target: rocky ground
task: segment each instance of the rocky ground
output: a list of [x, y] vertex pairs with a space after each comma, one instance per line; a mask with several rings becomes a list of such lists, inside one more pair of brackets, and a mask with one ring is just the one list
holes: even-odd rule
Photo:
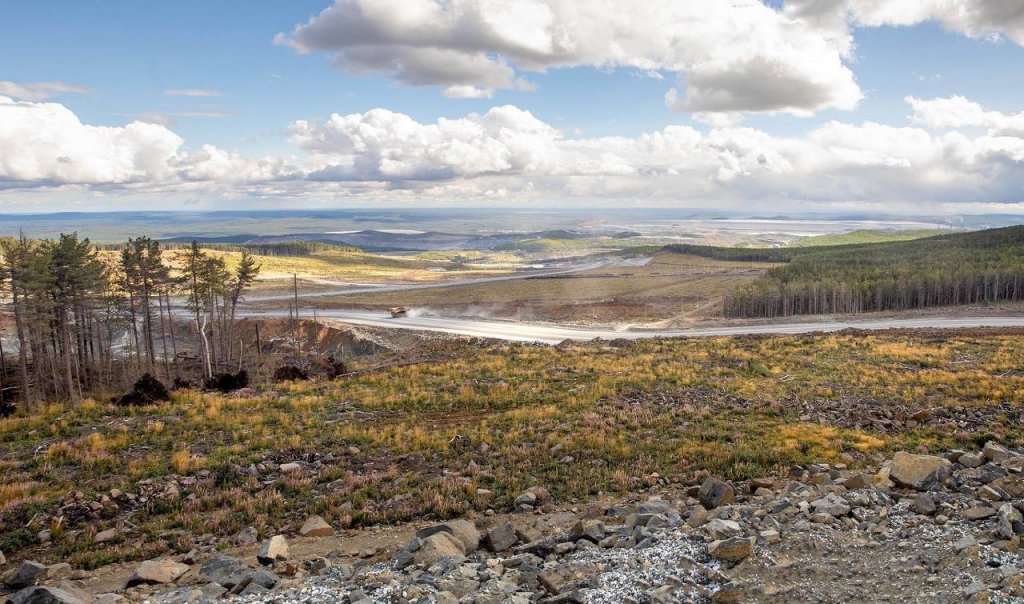
[[555, 602], [630, 603], [697, 602], [1024, 602], [1024, 560], [1018, 555], [1024, 527], [1024, 454], [990, 442], [980, 451], [951, 451], [940, 457], [900, 452], [870, 473], [822, 463], [792, 468], [788, 476], [730, 483], [711, 478], [689, 489], [653, 486], [648, 499], [606, 502], [585, 507], [560, 507], [541, 486], [520, 495], [515, 514], [486, 513], [437, 525], [338, 536], [320, 517], [309, 518], [296, 535], [277, 535], [257, 545], [254, 529], [238, 538], [252, 544], [224, 552], [211, 542], [179, 558], [148, 560], [114, 583], [115, 572], [79, 572], [65, 564], [45, 565], [26, 560], [7, 571], [8, 602], [74, 604], [126, 602], [178, 603], [445, 602], [500, 603]]

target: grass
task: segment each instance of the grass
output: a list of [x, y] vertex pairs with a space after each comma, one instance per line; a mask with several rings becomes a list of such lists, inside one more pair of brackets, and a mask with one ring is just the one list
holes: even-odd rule
[[862, 229], [846, 233], [832, 234], [801, 238], [790, 243], [790, 247], [806, 247], [877, 243], [914, 240], [933, 236], [949, 234], [949, 229], [922, 229], [889, 231], [885, 230]]
[[[783, 473], [792, 464], [819, 461], [846, 463], [854, 467], [897, 449], [936, 451], [997, 437], [1009, 445], [1024, 445], [1024, 426], [1004, 408], [1018, 409], [1024, 397], [1024, 339], [1018, 334], [981, 333], [956, 335], [852, 334], [636, 342], [621, 348], [597, 345], [560, 347], [456, 344], [439, 360], [363, 374], [342, 381], [288, 383], [265, 387], [252, 399], [179, 390], [169, 403], [129, 410], [90, 400], [73, 410], [54, 404], [35, 416], [0, 419], [0, 548], [10, 556], [65, 560], [84, 567], [190, 549], [193, 536], [208, 533], [226, 537], [252, 524], [264, 535], [296, 529], [308, 514], [319, 513], [338, 528], [460, 515], [475, 508], [477, 488], [492, 490], [497, 509], [508, 509], [513, 498], [532, 484], [544, 485], [562, 502], [646, 488], [653, 474], [687, 485], [710, 473], [735, 480]], [[807, 404], [865, 405], [878, 410], [971, 408], [985, 416], [985, 424], [965, 428], [927, 424], [884, 433], [802, 418]], [[67, 507], [79, 491], [87, 502], [114, 488], [145, 496], [147, 501], [82, 515]], [[139, 531], [113, 543], [93, 544], [90, 536], [127, 516]], [[316, 470], [283, 475], [274, 471], [279, 463], [334, 456]], [[49, 549], [33, 550], [34, 533], [53, 524], [63, 517]], [[182, 492], [167, 495], [165, 486], [172, 477]]]

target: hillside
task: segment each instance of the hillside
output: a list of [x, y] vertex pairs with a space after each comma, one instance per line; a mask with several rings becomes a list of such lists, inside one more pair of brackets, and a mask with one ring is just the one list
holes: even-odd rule
[[835, 246], [819, 246], [767, 249], [749, 249], [678, 245], [665, 248], [671, 251], [725, 260], [784, 263], [755, 280], [738, 288], [724, 300], [723, 313], [730, 317], [774, 317], [806, 314], [843, 313], [919, 309], [938, 306], [1024, 300], [1024, 225], [965, 233], [954, 233], [907, 241]]

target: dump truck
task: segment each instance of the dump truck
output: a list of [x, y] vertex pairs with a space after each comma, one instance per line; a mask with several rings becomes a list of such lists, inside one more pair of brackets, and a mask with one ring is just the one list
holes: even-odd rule
[[389, 311], [392, 318], [399, 318], [407, 316], [407, 308], [399, 306], [390, 307]]

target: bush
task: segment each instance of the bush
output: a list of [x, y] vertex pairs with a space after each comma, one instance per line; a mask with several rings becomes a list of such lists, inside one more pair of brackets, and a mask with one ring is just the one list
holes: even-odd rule
[[308, 380], [309, 378], [308, 374], [300, 368], [293, 365], [286, 365], [276, 368], [273, 375], [274, 381], [278, 382], [289, 381]]
[[247, 387], [249, 383], [249, 379], [247, 371], [243, 369], [233, 375], [231, 372], [217, 374], [205, 381], [204, 386], [207, 390], [216, 390], [223, 393], [227, 393]]

